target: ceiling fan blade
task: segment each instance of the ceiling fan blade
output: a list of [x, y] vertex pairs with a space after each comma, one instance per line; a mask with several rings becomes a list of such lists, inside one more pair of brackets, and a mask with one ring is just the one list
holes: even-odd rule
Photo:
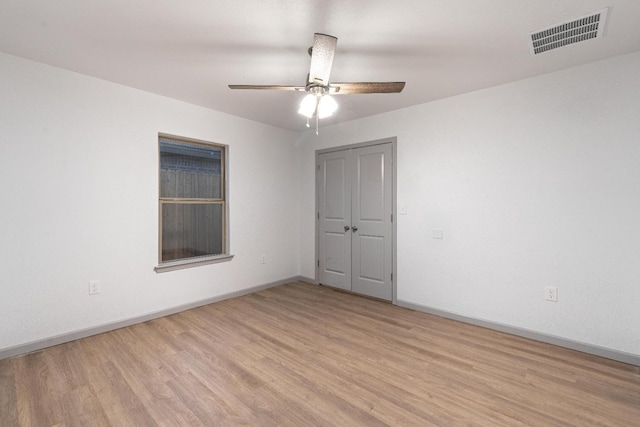
[[318, 83], [325, 86], [329, 84], [329, 79], [330, 75], [337, 43], [337, 38], [332, 36], [318, 33], [314, 33], [314, 40], [311, 52], [311, 59], [310, 70], [308, 79], [308, 83]]
[[330, 87], [330, 93], [338, 95], [351, 94], [385, 93], [398, 93], [402, 91], [405, 85], [405, 82], [355, 82], [353, 83], [332, 83]]
[[275, 90], [296, 91], [304, 91], [306, 87], [302, 86], [296, 86], [274, 85], [228, 85], [230, 89], [245, 89], [268, 90]]

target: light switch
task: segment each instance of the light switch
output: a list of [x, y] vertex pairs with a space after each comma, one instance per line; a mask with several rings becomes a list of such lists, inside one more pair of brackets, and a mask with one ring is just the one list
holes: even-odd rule
[[443, 239], [443, 230], [441, 229], [433, 229], [432, 232], [432, 238], [435, 239]]
[[406, 215], [407, 213], [407, 207], [405, 203], [401, 203], [399, 206], [399, 214], [402, 215]]

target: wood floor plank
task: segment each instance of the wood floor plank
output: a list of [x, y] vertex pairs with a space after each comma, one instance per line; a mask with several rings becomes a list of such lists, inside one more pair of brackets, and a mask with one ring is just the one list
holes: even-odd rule
[[82, 386], [66, 393], [61, 399], [63, 407], [63, 416], [65, 421], [63, 425], [71, 427], [93, 426], [98, 427], [109, 426], [110, 424], [105, 412], [94, 391], [91, 386]]
[[18, 425], [18, 404], [17, 399], [14, 368], [11, 360], [7, 359], [5, 360], [0, 360], [0, 426], [11, 426]]
[[[26, 425], [38, 425], [46, 423], [52, 425], [63, 423], [62, 411], [59, 399], [60, 395], [55, 392], [55, 371], [52, 376], [49, 366], [46, 362], [47, 352], [42, 351], [29, 354], [22, 357], [13, 359], [16, 378], [16, 391], [18, 402], [18, 408], [19, 424]], [[30, 395], [30, 399], [21, 399], [26, 394]]]
[[249, 425], [253, 426], [398, 425], [442, 426], [640, 426], [640, 367], [633, 366], [403, 308], [321, 286], [292, 283], [51, 348], [0, 362], [0, 426], [60, 426]]
[[183, 403], [187, 407], [192, 411], [203, 425], [207, 425], [211, 424], [213, 419], [218, 425], [249, 425], [248, 421], [241, 415], [242, 411], [231, 406], [229, 402], [217, 395], [214, 390], [207, 387], [190, 373], [168, 382], [168, 385]]

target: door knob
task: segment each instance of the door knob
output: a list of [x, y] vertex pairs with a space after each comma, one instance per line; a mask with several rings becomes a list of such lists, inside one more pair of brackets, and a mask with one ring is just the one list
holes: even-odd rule
[[345, 232], [349, 231], [350, 227], [346, 225], [344, 226], [344, 230]]
[[353, 226], [352, 228], [353, 232], [357, 232], [358, 228], [357, 226]]

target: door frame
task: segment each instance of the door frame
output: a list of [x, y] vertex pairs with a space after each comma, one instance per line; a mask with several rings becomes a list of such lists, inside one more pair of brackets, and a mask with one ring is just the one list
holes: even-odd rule
[[392, 190], [391, 188], [392, 209], [392, 304], [397, 306], [397, 285], [398, 281], [397, 266], [397, 161], [397, 137], [388, 137], [380, 139], [352, 144], [344, 145], [323, 149], [319, 149], [315, 151], [314, 167], [315, 171], [315, 256], [316, 263], [315, 270], [315, 282], [319, 284], [319, 206], [320, 182], [318, 170], [318, 166], [319, 156], [326, 153], [341, 151], [384, 144], [391, 143], [392, 157], [391, 161], [392, 167]]

